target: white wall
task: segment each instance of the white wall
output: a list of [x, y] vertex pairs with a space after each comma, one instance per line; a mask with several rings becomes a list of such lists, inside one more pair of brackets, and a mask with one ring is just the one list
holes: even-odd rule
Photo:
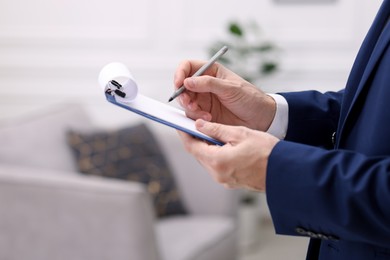
[[[127, 0], [96, 1], [76, 0], [0, 0], [0, 117], [8, 117], [52, 104], [65, 101], [86, 103], [97, 120], [104, 124], [123, 124], [135, 118], [106, 103], [97, 85], [97, 75], [103, 65], [112, 61], [121, 61], [127, 64], [137, 80], [142, 92], [164, 102], [171, 95], [173, 73], [178, 63], [185, 58], [207, 58], [207, 47], [224, 33], [226, 22], [232, 20], [247, 21], [253, 19], [259, 22], [269, 38], [274, 40], [283, 50], [281, 71], [277, 76], [263, 82], [262, 87], [271, 92], [315, 88], [321, 90], [331, 89], [336, 90], [343, 87], [358, 48], [380, 4], [381, 0], [339, 0], [326, 4], [287, 4], [277, 3], [273, 0], [200, 0], [196, 1], [182, 0], [145, 0], [141, 1]], [[111, 115], [108, 119], [106, 113]]]

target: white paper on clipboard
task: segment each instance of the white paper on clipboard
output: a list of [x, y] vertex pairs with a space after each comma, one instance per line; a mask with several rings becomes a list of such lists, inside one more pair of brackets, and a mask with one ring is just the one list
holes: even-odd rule
[[[223, 145], [224, 143], [198, 131], [195, 126], [195, 121], [187, 117], [184, 111], [180, 109], [145, 96], [139, 93], [138, 87], [133, 77], [124, 64], [115, 62], [106, 65], [101, 71], [99, 75], [99, 83], [105, 92], [106, 98], [109, 102], [137, 114], [149, 119], [166, 125], [185, 132], [196, 137], [217, 145]], [[122, 86], [121, 91], [125, 93], [125, 97], [121, 97], [113, 93], [106, 93], [109, 86], [108, 82], [114, 80]]]

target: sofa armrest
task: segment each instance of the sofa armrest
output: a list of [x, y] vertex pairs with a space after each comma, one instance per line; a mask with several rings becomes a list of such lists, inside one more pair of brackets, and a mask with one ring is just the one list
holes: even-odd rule
[[158, 255], [155, 234], [154, 215], [150, 197], [141, 184], [86, 176], [79, 174], [62, 174], [49, 170], [16, 167], [0, 165], [0, 259], [60, 259], [158, 259]]

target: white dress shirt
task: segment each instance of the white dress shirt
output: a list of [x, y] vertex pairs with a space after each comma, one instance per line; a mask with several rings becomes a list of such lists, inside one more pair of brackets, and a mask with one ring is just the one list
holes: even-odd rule
[[267, 132], [282, 140], [285, 138], [287, 132], [288, 124], [288, 115], [289, 111], [288, 104], [286, 100], [283, 96], [276, 94], [267, 94], [275, 100], [276, 104], [276, 111], [275, 116]]

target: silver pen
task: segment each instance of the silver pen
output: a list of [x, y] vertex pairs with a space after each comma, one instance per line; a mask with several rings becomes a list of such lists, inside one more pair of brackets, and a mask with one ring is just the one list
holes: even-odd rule
[[[228, 48], [227, 46], [223, 46], [212, 58], [197, 71], [190, 77], [196, 77], [202, 75], [211, 65], [215, 63], [217, 59], [221, 57], [223, 54], [227, 52]], [[173, 100], [182, 93], [183, 93], [185, 89], [184, 85], [182, 85], [179, 89], [175, 91], [171, 97], [170, 97], [168, 102], [170, 102]]]

